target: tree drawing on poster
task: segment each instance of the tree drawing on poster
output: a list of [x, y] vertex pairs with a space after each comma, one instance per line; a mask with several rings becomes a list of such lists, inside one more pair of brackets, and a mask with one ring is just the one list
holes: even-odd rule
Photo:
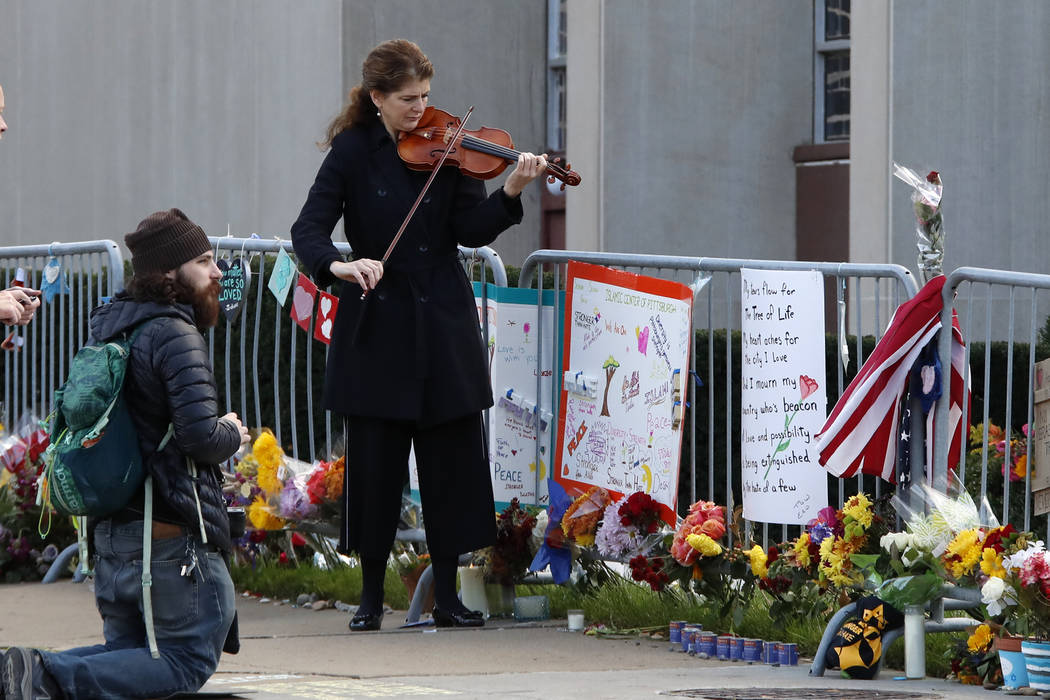
[[741, 452], [743, 499], [743, 514], [746, 519], [772, 523], [804, 524], [816, 517], [819, 510], [827, 505], [827, 473], [819, 465], [813, 436], [819, 432], [827, 416], [824, 339], [823, 278], [817, 271], [773, 271], [742, 269]]
[[[554, 291], [544, 291], [542, 314], [542, 334], [537, 327], [537, 290], [487, 286], [488, 336], [485, 340], [489, 356], [494, 405], [489, 412], [489, 457], [494, 495], [498, 509], [503, 509], [515, 497], [523, 504], [547, 505], [548, 501], [547, 480], [553, 446], [552, 405]], [[482, 298], [480, 283], [474, 282], [480, 323]], [[541, 438], [537, 448], [537, 432]]]
[[674, 526], [683, 427], [681, 420], [689, 357], [693, 292], [686, 284], [570, 261], [568, 268], [563, 377], [560, 398], [556, 479], [571, 493], [596, 485], [609, 490], [614, 497], [643, 490], [660, 504], [664, 519]]

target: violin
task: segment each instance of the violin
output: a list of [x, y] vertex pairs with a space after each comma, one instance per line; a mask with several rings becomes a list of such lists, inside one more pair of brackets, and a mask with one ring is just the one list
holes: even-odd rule
[[[505, 130], [483, 126], [476, 130], [462, 130], [455, 143], [450, 145], [450, 141], [463, 124], [459, 118], [438, 108], [427, 106], [416, 128], [410, 132], [401, 132], [397, 146], [398, 154], [409, 169], [420, 171], [433, 170], [447, 150], [443, 164], [455, 165], [465, 174], [481, 180], [494, 178], [503, 172], [509, 164], [517, 162], [520, 152], [514, 149], [511, 135]], [[561, 181], [561, 188], [580, 185], [581, 176], [573, 170], [568, 162], [562, 167], [560, 158], [555, 158], [547, 163], [548, 182], [552, 184], [557, 180]]]

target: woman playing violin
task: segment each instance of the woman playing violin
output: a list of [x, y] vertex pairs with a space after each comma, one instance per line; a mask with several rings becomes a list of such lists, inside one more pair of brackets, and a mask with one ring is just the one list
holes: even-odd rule
[[[361, 604], [350, 623], [350, 630], [379, 630], [383, 614], [383, 580], [400, 513], [410, 447], [414, 447], [428, 544], [435, 577], [435, 623], [444, 626], [481, 626], [484, 618], [463, 606], [456, 594], [457, 556], [495, 542], [494, 502], [481, 412], [493, 403], [473, 292], [458, 259], [457, 244], [482, 247], [523, 218], [520, 191], [547, 168], [545, 156], [522, 153], [503, 186], [487, 196], [484, 184], [452, 167], [441, 167], [384, 266], [380, 260], [430, 175], [407, 168], [396, 152], [400, 135], [415, 128], [426, 109], [434, 67], [416, 44], [395, 39], [376, 46], [363, 63], [362, 82], [351, 90], [349, 103], [329, 127], [325, 144], [330, 148], [291, 232], [295, 251], [319, 287], [343, 280], [327, 365], [324, 406], [347, 418], [348, 440], [340, 550], [359, 554], [364, 577]], [[355, 259], [344, 261], [332, 243], [331, 233], [340, 216]]]

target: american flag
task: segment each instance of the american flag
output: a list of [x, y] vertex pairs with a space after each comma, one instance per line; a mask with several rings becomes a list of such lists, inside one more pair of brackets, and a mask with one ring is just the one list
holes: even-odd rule
[[[854, 379], [839, 399], [816, 439], [819, 463], [837, 477], [847, 477], [862, 473], [877, 475], [887, 481], [894, 482], [903, 396], [908, 384], [909, 375], [924, 348], [935, 339], [940, 327], [940, 313], [943, 307], [941, 293], [946, 277], [937, 276], [926, 284], [915, 297], [901, 305], [894, 314], [885, 333]], [[963, 431], [961, 420], [963, 400], [969, 405], [969, 395], [962, 397], [966, 373], [964, 344], [957, 318], [953, 312], [951, 371], [949, 384], [951, 445], [949, 453], [949, 468], [957, 466]], [[934, 399], [939, 383], [936, 366], [919, 368], [922, 391]], [[930, 410], [927, 421], [927, 469], [933, 464], [932, 450], [934, 410]]]

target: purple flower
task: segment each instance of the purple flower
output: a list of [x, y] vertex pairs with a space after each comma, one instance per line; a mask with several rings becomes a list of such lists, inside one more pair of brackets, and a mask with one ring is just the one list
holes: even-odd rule
[[832, 528], [822, 522], [818, 522], [812, 526], [809, 531], [811, 542], [819, 546], [822, 541], [833, 534]]
[[298, 490], [293, 479], [288, 479], [285, 484], [280, 494], [278, 511], [281, 518], [288, 520], [299, 521], [307, 519], [314, 514], [315, 508], [311, 503], [307, 495]]

